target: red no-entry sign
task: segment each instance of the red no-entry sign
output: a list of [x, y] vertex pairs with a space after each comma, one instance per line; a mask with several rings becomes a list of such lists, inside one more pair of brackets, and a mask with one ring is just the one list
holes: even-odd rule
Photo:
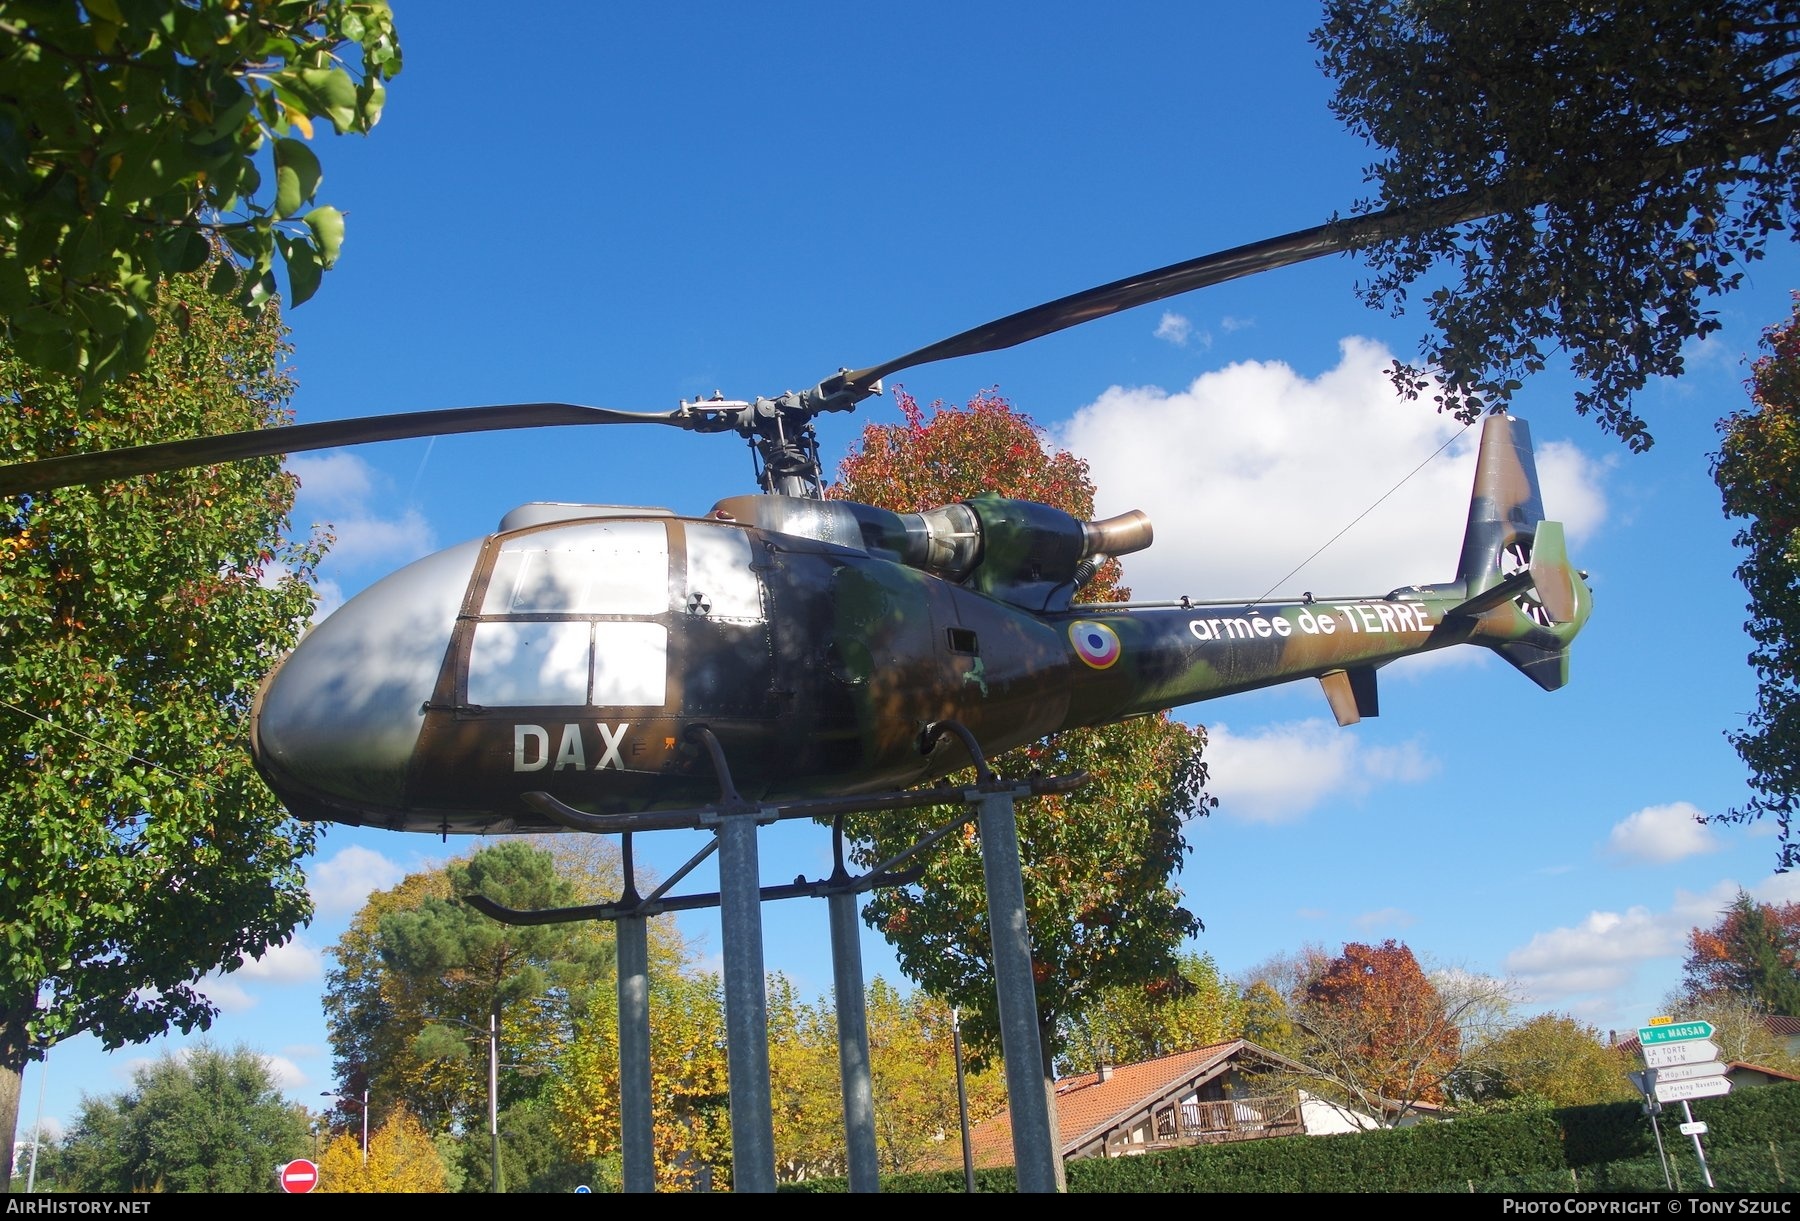
[[280, 1170], [279, 1179], [282, 1190], [287, 1193], [307, 1193], [313, 1191], [318, 1181], [318, 1166], [310, 1160], [302, 1158], [287, 1163]]

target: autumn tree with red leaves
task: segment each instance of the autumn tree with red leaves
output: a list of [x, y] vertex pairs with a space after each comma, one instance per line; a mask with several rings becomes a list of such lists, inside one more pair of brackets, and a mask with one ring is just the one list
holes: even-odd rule
[[1500, 1022], [1510, 1000], [1506, 986], [1498, 981], [1452, 973], [1429, 976], [1407, 946], [1390, 939], [1376, 946], [1348, 942], [1339, 956], [1318, 961], [1297, 998], [1295, 1021], [1301, 1032], [1296, 1056], [1310, 1067], [1327, 1092], [1373, 1116], [1395, 1121], [1421, 1106], [1443, 1104], [1445, 1082], [1462, 1063], [1465, 1035], [1485, 1033]]
[[1800, 1017], [1800, 902], [1759, 903], [1741, 889], [1715, 925], [1690, 930], [1688, 956], [1683, 965], [1683, 986], [1686, 1001], [1697, 1004], [1712, 998], [1731, 997], [1750, 1001], [1764, 1013]]
[[[1213, 804], [1204, 794], [1203, 731], [1163, 714], [1104, 728], [1065, 731], [989, 760], [1000, 775], [1089, 773], [1089, 783], [1066, 795], [1022, 801], [1017, 815], [1046, 1080], [1057, 1053], [1060, 1024], [1108, 990], [1178, 975], [1178, 947], [1201, 927], [1172, 880], [1188, 852], [1185, 822]], [[983, 391], [963, 407], [934, 403], [928, 415], [909, 394], [895, 389], [903, 423], [867, 425], [827, 495], [908, 513], [938, 507], [985, 492], [1046, 503], [1085, 520], [1093, 518], [1094, 492], [1084, 461], [1051, 445], [1033, 421], [997, 394]], [[928, 853], [919, 882], [872, 893], [863, 917], [887, 936], [907, 977], [927, 991], [960, 1007], [973, 1057], [990, 1059], [1000, 1048], [984, 878], [976, 829], [970, 824]], [[888, 859], [961, 812], [940, 807], [922, 812], [895, 811], [854, 825], [853, 858], [864, 868]], [[1076, 601], [1124, 600], [1117, 563], [1109, 563], [1078, 593]]]

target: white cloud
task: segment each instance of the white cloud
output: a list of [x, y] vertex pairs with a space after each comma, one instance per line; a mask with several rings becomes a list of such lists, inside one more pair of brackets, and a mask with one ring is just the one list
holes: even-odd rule
[[361, 503], [372, 494], [374, 486], [374, 471], [366, 462], [352, 454], [339, 452], [322, 454], [302, 454], [289, 457], [286, 463], [287, 469], [300, 480], [300, 496], [324, 504]]
[[1434, 773], [1437, 765], [1414, 743], [1395, 748], [1368, 748], [1353, 734], [1322, 718], [1270, 726], [1251, 735], [1235, 736], [1224, 722], [1211, 722], [1207, 728], [1208, 792], [1219, 799], [1218, 815], [1254, 823], [1281, 823], [1294, 821], [1329, 798], [1360, 798], [1378, 783], [1412, 783]]
[[431, 526], [416, 509], [409, 508], [392, 517], [376, 513], [373, 506], [388, 490], [375, 468], [356, 455], [341, 452], [322, 455], [299, 455], [289, 458], [287, 468], [301, 480], [294, 514], [296, 521], [314, 520], [330, 529], [335, 538], [326, 560], [335, 567], [352, 568], [368, 565], [396, 566], [431, 552], [435, 541]]
[[1416, 923], [1416, 917], [1411, 913], [1399, 908], [1389, 907], [1361, 914], [1353, 918], [1353, 923], [1360, 929], [1367, 931], [1379, 931], [1403, 929]]
[[231, 974], [235, 978], [246, 981], [283, 984], [312, 981], [322, 978], [322, 958], [318, 951], [298, 937], [293, 937], [281, 945], [274, 947], [258, 958], [250, 960]]
[[270, 1072], [273, 1082], [277, 1089], [284, 1092], [298, 1088], [308, 1083], [307, 1074], [295, 1063], [286, 1057], [264, 1053], [262, 1057]]
[[[1755, 358], [1756, 353], [1745, 351], [1740, 343], [1722, 337], [1716, 333], [1702, 338], [1689, 338], [1682, 343], [1681, 352], [1685, 371], [1689, 373], [1705, 369], [1742, 375], [1748, 363]], [[1685, 388], [1686, 381], [1675, 383]]]
[[340, 512], [328, 522], [335, 539], [327, 553], [329, 561], [347, 568], [379, 564], [396, 566], [421, 557], [432, 550], [435, 536], [428, 522], [417, 509], [408, 508], [395, 518], [382, 518], [356, 512]]
[[1505, 969], [1518, 976], [1536, 1001], [1553, 1001], [1568, 995], [1616, 989], [1627, 985], [1639, 963], [1680, 954], [1691, 923], [1673, 912], [1653, 913], [1645, 906], [1634, 906], [1624, 912], [1592, 911], [1580, 924], [1538, 933], [1523, 947], [1506, 955]]
[[30, 1166], [30, 1142], [40, 1127], [42, 1139], [47, 1143], [61, 1142], [67, 1129], [61, 1119], [51, 1115], [27, 1125], [21, 1113], [14, 1156], [14, 1173], [21, 1175], [28, 1173]]
[[1783, 874], [1773, 874], [1762, 882], [1747, 888], [1752, 897], [1761, 902], [1779, 904], [1789, 902], [1800, 902], [1800, 873], [1791, 871]]
[[341, 585], [335, 581], [322, 579], [315, 582], [314, 588], [316, 599], [313, 621], [315, 624], [324, 620], [343, 603], [345, 599]]
[[317, 861], [308, 869], [309, 886], [315, 905], [321, 913], [345, 913], [360, 908], [371, 892], [392, 887], [406, 875], [402, 866], [379, 852], [357, 845], [349, 845], [328, 859]]
[[1663, 864], [1718, 850], [1723, 846], [1709, 828], [1697, 821], [1702, 812], [1686, 801], [1642, 808], [1613, 825], [1605, 849], [1609, 854], [1631, 862]]
[[[1076, 413], [1055, 439], [1088, 460], [1101, 516], [1142, 508], [1155, 523], [1156, 545], [1123, 560], [1125, 581], [1142, 599], [1251, 597], [1312, 591], [1321, 596], [1381, 594], [1400, 586], [1453, 578], [1466, 519], [1478, 432], [1396, 394], [1386, 373], [1392, 354], [1372, 340], [1342, 340], [1339, 365], [1310, 379], [1279, 362], [1243, 362], [1206, 374], [1174, 394], [1157, 387], [1113, 387]], [[1595, 529], [1606, 513], [1598, 466], [1571, 445], [1551, 443], [1536, 437], [1546, 512], [1564, 523], [1573, 546]]]
[[258, 1000], [237, 982], [229, 977], [210, 975], [200, 980], [195, 989], [205, 996], [225, 1015], [245, 1013], [257, 1006]]
[[1685, 956], [1689, 931], [1714, 923], [1736, 894], [1737, 884], [1727, 879], [1702, 892], [1678, 890], [1668, 909], [1658, 912], [1637, 904], [1622, 912], [1593, 911], [1580, 923], [1535, 934], [1526, 945], [1509, 953], [1505, 960], [1505, 969], [1519, 977], [1536, 1002], [1551, 1002], [1573, 997], [1581, 1012], [1594, 1013], [1602, 1003], [1597, 995], [1618, 990], [1631, 983], [1639, 966], [1658, 959], [1678, 959]]
[[1166, 311], [1162, 314], [1158, 325], [1153, 336], [1179, 347], [1187, 347], [1192, 331], [1191, 320], [1180, 314]]

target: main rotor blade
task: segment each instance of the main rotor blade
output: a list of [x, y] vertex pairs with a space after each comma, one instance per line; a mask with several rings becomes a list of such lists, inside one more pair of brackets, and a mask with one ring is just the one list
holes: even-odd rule
[[242, 459], [381, 441], [476, 432], [556, 426], [625, 423], [665, 423], [692, 429], [698, 421], [682, 412], [636, 413], [564, 403], [528, 403], [445, 409], [284, 426], [103, 451], [67, 455], [0, 467], [0, 497], [39, 492], [74, 484], [96, 482]]
[[938, 361], [1004, 349], [1125, 310], [1226, 281], [1403, 236], [1478, 219], [1498, 210], [1494, 196], [1469, 192], [1441, 199], [1426, 207], [1398, 208], [1341, 220], [1226, 250], [1112, 282], [994, 320], [887, 362], [842, 374], [841, 384], [862, 390], [900, 370]]

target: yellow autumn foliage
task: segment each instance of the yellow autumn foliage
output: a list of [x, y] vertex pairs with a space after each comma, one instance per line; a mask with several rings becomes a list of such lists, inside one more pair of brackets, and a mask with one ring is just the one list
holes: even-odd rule
[[442, 1193], [447, 1191], [445, 1169], [430, 1135], [411, 1113], [403, 1110], [393, 1113], [381, 1127], [371, 1134], [366, 1167], [358, 1135], [344, 1134], [335, 1138], [321, 1155], [318, 1192], [409, 1194]]

